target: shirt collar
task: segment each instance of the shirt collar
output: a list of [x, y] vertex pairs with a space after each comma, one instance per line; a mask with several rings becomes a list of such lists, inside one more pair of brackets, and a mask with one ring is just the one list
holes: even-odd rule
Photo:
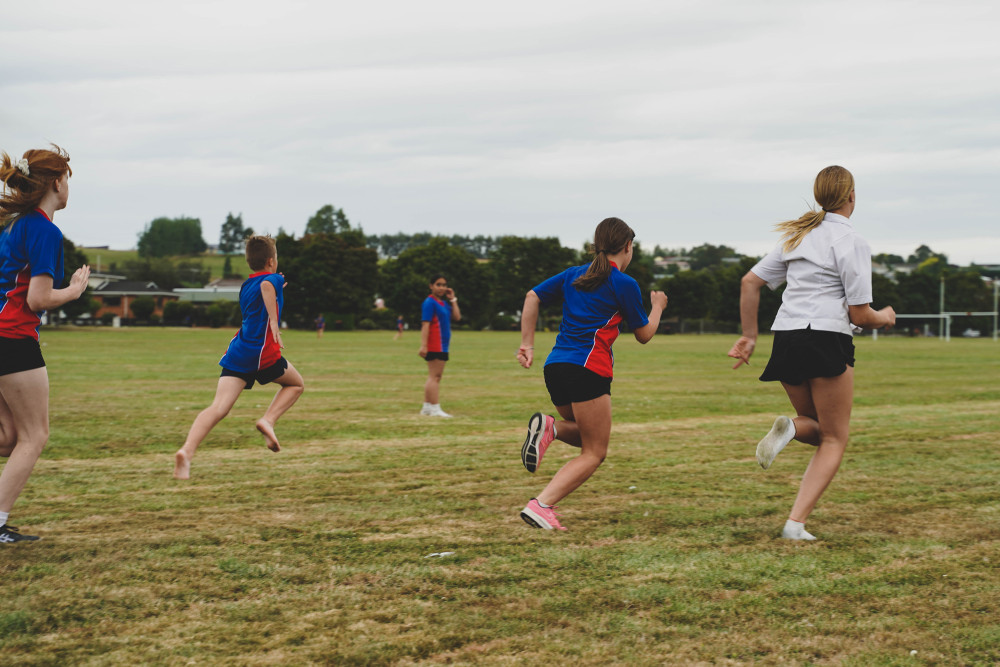
[[249, 275], [248, 278], [254, 278], [262, 275], [266, 275], [274, 272], [264, 271], [258, 271], [260, 272], [256, 272]]
[[853, 227], [850, 221], [847, 217], [831, 212], [827, 212], [824, 217], [824, 222], [828, 221], [831, 222], [848, 225], [849, 227]]

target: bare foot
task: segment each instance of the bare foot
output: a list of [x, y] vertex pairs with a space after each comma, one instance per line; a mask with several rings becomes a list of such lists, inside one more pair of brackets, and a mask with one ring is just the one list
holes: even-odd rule
[[266, 445], [268, 449], [274, 452], [279, 452], [281, 448], [273, 429], [274, 425], [262, 418], [256, 422], [256, 429], [263, 434], [265, 439]]
[[178, 450], [175, 455], [175, 462], [174, 479], [185, 480], [190, 478], [190, 460], [182, 450]]

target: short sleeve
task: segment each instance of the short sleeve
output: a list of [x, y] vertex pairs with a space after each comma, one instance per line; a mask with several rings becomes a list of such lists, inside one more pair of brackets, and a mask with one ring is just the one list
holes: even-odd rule
[[870, 247], [866, 241], [860, 237], [852, 234], [838, 241], [833, 247], [833, 254], [844, 288], [847, 305], [864, 305], [873, 302], [871, 258], [871, 252]]
[[277, 274], [270, 274], [266, 279], [271, 282], [275, 290], [277, 296], [281, 296], [283, 292], [283, 289], [285, 281], [284, 276]]
[[771, 290], [776, 290], [785, 282], [787, 273], [787, 263], [782, 259], [783, 251], [780, 245], [779, 245], [752, 267], [750, 271], [763, 280]]
[[421, 320], [429, 322], [434, 320], [435, 310], [433, 299], [429, 297], [424, 300], [422, 307], [422, 311]]
[[636, 329], [646, 325], [649, 321], [644, 308], [641, 292], [638, 283], [633, 279], [629, 278], [626, 280], [622, 280], [618, 291], [620, 311], [630, 329]]
[[63, 277], [63, 239], [62, 234], [57, 227], [46, 220], [43, 224], [38, 225], [39, 229], [28, 235], [27, 240], [28, 262], [31, 268], [31, 277], [39, 275], [52, 275], [55, 287], [60, 288]]
[[567, 276], [565, 271], [547, 279], [533, 288], [532, 289], [539, 298], [542, 305], [548, 305], [562, 300], [564, 296], [564, 284]]

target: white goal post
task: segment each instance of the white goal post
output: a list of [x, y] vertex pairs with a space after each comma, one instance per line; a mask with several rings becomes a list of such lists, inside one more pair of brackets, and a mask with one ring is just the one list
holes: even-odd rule
[[[950, 331], [952, 317], [973, 317], [978, 316], [989, 317], [993, 319], [993, 328], [992, 337], [995, 342], [998, 338], [998, 312], [978, 312], [950, 311], [941, 313], [927, 314], [896, 314], [896, 319], [939, 319], [939, 337], [947, 342], [951, 340]], [[878, 336], [878, 329], [872, 329], [873, 340], [877, 340]]]

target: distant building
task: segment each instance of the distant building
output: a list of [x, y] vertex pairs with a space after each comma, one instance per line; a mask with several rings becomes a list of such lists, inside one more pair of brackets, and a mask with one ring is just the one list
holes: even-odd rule
[[148, 281], [109, 280], [106, 275], [104, 281], [91, 291], [91, 296], [101, 304], [97, 311], [91, 315], [98, 319], [107, 312], [125, 319], [132, 319], [131, 305], [137, 297], [152, 297], [155, 304], [154, 314], [162, 316], [164, 306], [166, 302], [178, 300], [178, 295], [170, 291], [161, 290], [154, 282]]
[[239, 301], [240, 290], [244, 280], [240, 278], [223, 278], [211, 281], [204, 288], [175, 288], [173, 291], [181, 301], [188, 301], [196, 303], [209, 303], [217, 301]]

